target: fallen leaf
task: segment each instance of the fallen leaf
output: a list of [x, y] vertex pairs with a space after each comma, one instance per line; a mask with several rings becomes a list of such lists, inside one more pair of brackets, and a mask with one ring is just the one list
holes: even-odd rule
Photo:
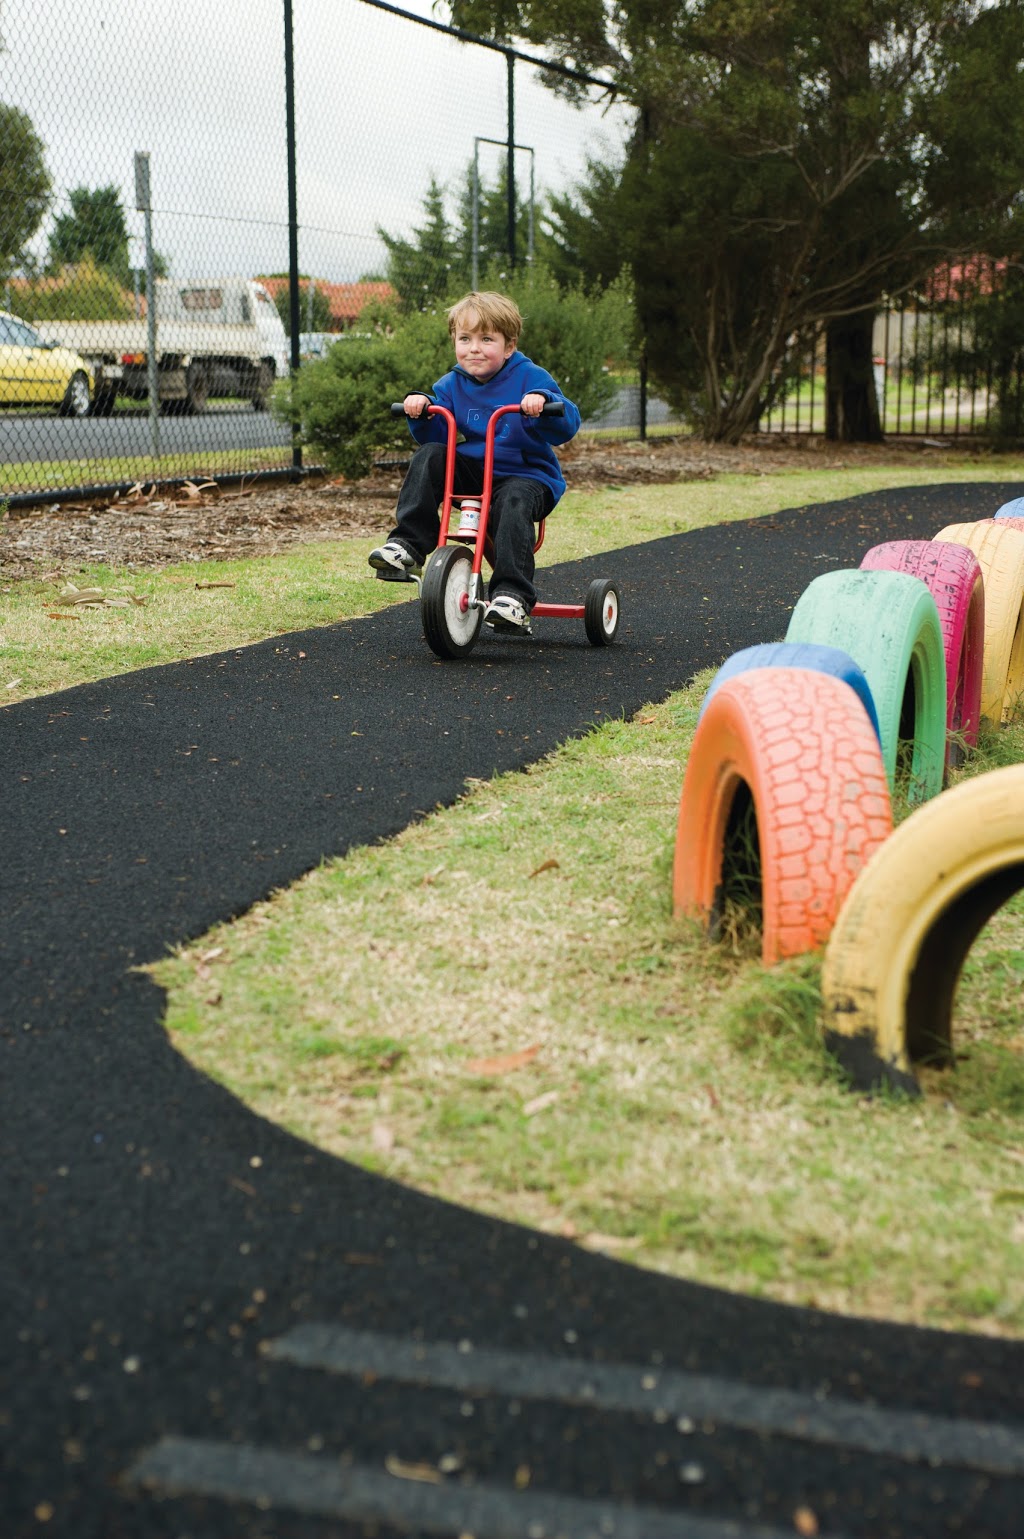
[[580, 1243], [584, 1248], [600, 1252], [609, 1251], [635, 1250], [641, 1247], [644, 1241], [639, 1237], [628, 1237], [605, 1234], [598, 1232], [591, 1232], [581, 1237]]
[[531, 879], [536, 876], [548, 870], [556, 869], [560, 869], [560, 864], [558, 860], [554, 858], [548, 858], [543, 862], [533, 871], [529, 874]]
[[58, 594], [57, 603], [64, 605], [71, 605], [101, 603], [104, 598], [103, 590], [97, 587], [79, 589], [76, 585], [70, 583]]
[[536, 1097], [524, 1105], [522, 1109], [524, 1116], [531, 1117], [551, 1105], [558, 1100], [560, 1092], [556, 1090], [551, 1090]]
[[806, 1506], [801, 1506], [796, 1509], [793, 1515], [793, 1521], [796, 1532], [807, 1539], [812, 1539], [819, 1534], [819, 1525], [817, 1517], [813, 1510]]
[[380, 1152], [387, 1153], [394, 1149], [395, 1139], [394, 1132], [386, 1125], [382, 1123], [375, 1123], [371, 1130], [371, 1142], [374, 1148]]
[[6, 689], [11, 690], [16, 689], [22, 682], [22, 678], [16, 678], [7, 683]]
[[443, 1477], [434, 1465], [424, 1462], [407, 1462], [390, 1453], [385, 1460], [385, 1467], [388, 1473], [399, 1479], [436, 1484], [443, 1484]]
[[536, 1057], [540, 1050], [541, 1045], [537, 1044], [519, 1052], [490, 1058], [472, 1060], [466, 1064], [466, 1071], [477, 1076], [496, 1076], [515, 1071], [526, 1066]]
[[220, 580], [207, 580], [203, 581], [197, 581], [195, 585], [196, 589], [229, 589], [235, 586], [234, 581]]
[[76, 613], [52, 612], [47, 611], [47, 616], [52, 619], [57, 620], [80, 620], [81, 616]]

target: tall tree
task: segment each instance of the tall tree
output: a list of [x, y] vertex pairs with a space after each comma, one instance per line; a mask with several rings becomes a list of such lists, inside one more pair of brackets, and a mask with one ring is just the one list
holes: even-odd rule
[[51, 183], [45, 164], [44, 147], [27, 115], [18, 108], [0, 104], [0, 276], [6, 276], [17, 263], [27, 243], [37, 231], [46, 212]]
[[884, 296], [905, 293], [939, 261], [993, 242], [1024, 176], [1024, 0], [707, 0], [481, 0], [450, 0], [453, 21], [470, 30], [547, 49], [550, 56], [602, 74], [636, 110], [636, 129], [613, 188], [589, 186], [582, 206], [633, 270], [638, 311], [653, 375], [674, 401], [698, 414], [706, 436], [734, 440], [755, 423], [783, 386], [782, 362], [795, 337], [817, 324], [828, 327], [830, 428], [837, 437], [873, 436], [878, 430], [870, 366], [871, 320]]
[[457, 273], [466, 267], [466, 257], [446, 213], [444, 188], [432, 173], [423, 202], [423, 223], [413, 231], [411, 238], [393, 235], [379, 227], [377, 232], [387, 251], [386, 276], [399, 295], [402, 311], [427, 310], [444, 301], [453, 287], [453, 270]]
[[55, 268], [78, 263], [89, 253], [97, 266], [111, 273], [124, 285], [131, 282], [128, 229], [119, 191], [113, 184], [93, 189], [83, 186], [69, 190], [70, 211], [57, 216], [50, 239], [50, 263]]

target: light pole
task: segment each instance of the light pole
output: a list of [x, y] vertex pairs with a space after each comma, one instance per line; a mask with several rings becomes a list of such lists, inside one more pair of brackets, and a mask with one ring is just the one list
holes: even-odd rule
[[[479, 279], [479, 204], [480, 200], [479, 161], [479, 145], [483, 143], [506, 147], [505, 141], [477, 135], [474, 140], [472, 187], [472, 244], [471, 287], [476, 290]], [[530, 182], [527, 262], [532, 263], [534, 251], [535, 160], [535, 152], [532, 147], [516, 144], [512, 148], [527, 152], [530, 157]], [[509, 249], [510, 264], [514, 267], [514, 249]], [[510, 242], [514, 242], [514, 222], [510, 226]], [[509, 174], [510, 187], [513, 181], [511, 167]]]

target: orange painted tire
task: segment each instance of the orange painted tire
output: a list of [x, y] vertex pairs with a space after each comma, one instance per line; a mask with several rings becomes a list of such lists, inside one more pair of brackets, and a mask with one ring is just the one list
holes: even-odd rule
[[976, 522], [946, 526], [934, 539], [965, 545], [977, 556], [983, 573], [985, 586], [985, 635], [981, 714], [998, 725], [1008, 721], [1024, 697], [1024, 532], [1008, 527], [1009, 520], [984, 519]]
[[976, 747], [979, 724], [984, 653], [984, 580], [978, 558], [966, 546], [937, 540], [908, 540], [882, 543], [869, 549], [860, 563], [860, 570], [896, 570], [924, 580], [936, 603], [943, 640], [946, 669], [946, 766], [962, 762], [961, 743], [970, 748]]
[[731, 836], [741, 811], [752, 802], [758, 835], [753, 877], [759, 881], [763, 917], [762, 958], [766, 964], [820, 948], [826, 943], [844, 898], [862, 865], [893, 829], [888, 783], [879, 741], [861, 703], [845, 681], [812, 670], [767, 667], [736, 675], [718, 687], [696, 729], [682, 788], [673, 869], [673, 904], [675, 913], [700, 920], [717, 939], [732, 871]]

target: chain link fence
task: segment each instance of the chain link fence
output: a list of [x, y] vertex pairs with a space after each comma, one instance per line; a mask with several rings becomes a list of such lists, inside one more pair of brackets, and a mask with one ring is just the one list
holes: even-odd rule
[[[434, 19], [429, 1], [340, 0], [293, 9], [293, 0], [233, 0], [186, 11], [130, 0], [0, 0], [0, 495], [17, 504], [70, 490], [127, 488], [140, 482], [297, 473], [304, 453], [273, 408], [275, 391], [294, 368], [336, 346], [357, 346], [368, 305], [462, 291], [490, 273], [543, 259], [551, 204], [585, 177], [588, 160], [618, 161], [630, 119], [597, 84], [584, 85], [578, 108], [550, 88], [567, 78], [523, 53], [461, 39]], [[877, 323], [878, 384], [887, 434], [967, 433], [1023, 431], [1020, 351], [1001, 359], [996, 375], [980, 353], [961, 290], [922, 296]], [[821, 433], [825, 422], [822, 341], [801, 338], [786, 366], [792, 383], [761, 431]], [[619, 358], [614, 401], [585, 421], [585, 430], [629, 433], [679, 425], [656, 395], [648, 397], [638, 360]], [[982, 289], [989, 299], [1008, 278], [1001, 272]]]
[[[0, 0], [0, 492], [14, 502], [69, 489], [129, 487], [137, 482], [293, 472], [303, 459], [289, 428], [272, 410], [275, 386], [292, 367], [334, 345], [357, 345], [364, 307], [390, 297], [396, 268], [409, 281], [409, 254], [431, 260], [432, 221], [442, 209], [468, 285], [514, 231], [516, 263], [530, 261], [548, 198], [569, 190], [585, 171], [588, 154], [619, 155], [628, 120], [595, 86], [577, 109], [542, 83], [540, 69], [525, 57], [459, 40], [432, 20], [428, 0], [409, 0], [411, 14], [368, 0], [291, 8], [291, 0], [252, 0], [184, 10], [123, 0]], [[626, 413], [635, 419], [635, 391], [625, 390]]]

